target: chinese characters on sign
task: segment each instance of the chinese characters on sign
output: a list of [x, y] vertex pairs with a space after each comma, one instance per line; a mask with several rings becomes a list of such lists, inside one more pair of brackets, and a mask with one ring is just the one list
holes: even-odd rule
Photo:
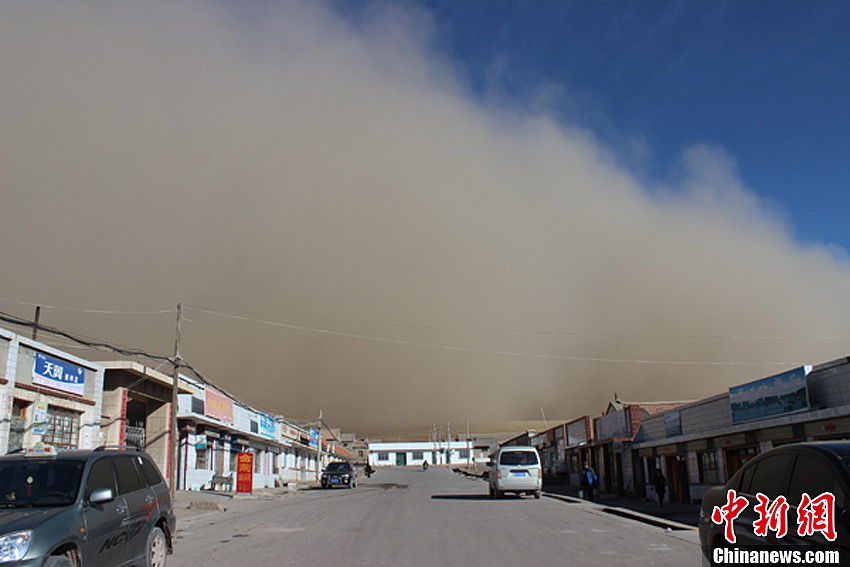
[[85, 391], [85, 368], [59, 359], [40, 352], [36, 352], [33, 373], [33, 383], [45, 386], [80, 396], [84, 396]]
[[238, 453], [237, 462], [237, 466], [236, 489], [237, 493], [252, 493], [253, 477], [253, 473], [254, 467], [253, 463], [254, 455], [251, 453], [243, 453]]
[[229, 397], [208, 385], [205, 385], [205, 397], [204, 414], [208, 417], [214, 418], [227, 423], [233, 423], [233, 401]]
[[[834, 508], [835, 498], [832, 493], [826, 492], [813, 499], [804, 492], [797, 513], [797, 536], [810, 536], [820, 532], [828, 541], [835, 541], [837, 535], [835, 527]], [[753, 522], [755, 536], [766, 537], [770, 531], [775, 532], [778, 539], [788, 534], [787, 513], [790, 507], [785, 497], [780, 495], [771, 505], [769, 498], [761, 493], [757, 493], [759, 503], [753, 507], [759, 517]], [[737, 543], [732, 522], [747, 508], [749, 502], [744, 496], [738, 497], [735, 491], [730, 489], [727, 493], [727, 503], [723, 506], [715, 506], [711, 518], [716, 525], [725, 524], [725, 538], [731, 544]]]

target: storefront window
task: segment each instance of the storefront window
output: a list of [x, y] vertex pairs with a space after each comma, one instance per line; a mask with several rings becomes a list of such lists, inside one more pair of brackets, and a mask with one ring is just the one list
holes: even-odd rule
[[205, 448], [196, 448], [196, 470], [205, 470], [208, 468], [207, 449]]
[[78, 448], [78, 444], [80, 421], [80, 414], [69, 410], [49, 406], [47, 414], [47, 422], [45, 426], [45, 432], [42, 439], [44, 443], [60, 448], [74, 449]]
[[708, 451], [698, 453], [698, 457], [700, 477], [700, 483], [705, 484], [714, 485], [721, 484], [717, 463], [717, 455], [716, 451]]

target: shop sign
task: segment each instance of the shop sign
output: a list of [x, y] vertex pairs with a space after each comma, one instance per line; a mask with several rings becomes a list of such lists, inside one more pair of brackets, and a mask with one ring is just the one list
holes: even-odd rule
[[195, 442], [195, 449], [207, 449], [207, 434], [196, 435]]
[[275, 424], [274, 419], [264, 414], [259, 414], [259, 431], [260, 435], [270, 439], [276, 439], [275, 430]]
[[812, 367], [799, 367], [799, 368], [780, 374], [731, 388], [729, 394], [733, 423], [740, 423], [810, 409], [807, 385], [807, 375]]
[[206, 384], [205, 389], [205, 397], [204, 414], [208, 417], [216, 419], [228, 423], [233, 423], [233, 400], [226, 395]]
[[666, 438], [673, 437], [682, 435], [681, 416], [681, 412], [675, 411], [676, 412], [671, 412], [664, 415]]
[[236, 493], [252, 493], [254, 463], [253, 465], [254, 454], [243, 452], [238, 454], [237, 459], [237, 468]]
[[32, 431], [34, 435], [44, 435], [45, 431], [45, 426], [48, 420], [47, 412], [48, 408], [48, 404], [45, 402], [36, 402], [35, 407]]
[[318, 449], [318, 444], [319, 434], [317, 430], [311, 428], [309, 431], [309, 440], [308, 442], [309, 446]]
[[33, 372], [33, 383], [80, 396], [84, 396], [85, 382], [85, 368], [59, 359], [37, 351]]

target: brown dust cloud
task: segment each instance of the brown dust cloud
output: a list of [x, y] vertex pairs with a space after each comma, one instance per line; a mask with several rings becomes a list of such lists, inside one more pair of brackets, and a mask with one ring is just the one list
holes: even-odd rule
[[[801, 365], [824, 362], [850, 354], [850, 264], [841, 248], [799, 244], [785, 222], [792, 212], [762, 201], [740, 179], [734, 158], [720, 146], [698, 144], [682, 149], [679, 182], [651, 187], [627, 170], [594, 134], [558, 120], [543, 106], [474, 95], [459, 69], [435, 51], [428, 13], [405, 5], [372, 9], [354, 24], [320, 2], [287, 2], [252, 13], [214, 2], [91, 3], [3, 2], [0, 34], [0, 311], [28, 318], [42, 304], [42, 323], [84, 336], [169, 356], [174, 344], [177, 303], [184, 304], [180, 353], [206, 377], [247, 404], [297, 420], [315, 419], [321, 409], [328, 425], [375, 437], [425, 431], [432, 423], [556, 419], [600, 414], [613, 396], [635, 401], [696, 399]], [[60, 337], [41, 336], [46, 342], [92, 360], [111, 358], [110, 354], [81, 350]]]

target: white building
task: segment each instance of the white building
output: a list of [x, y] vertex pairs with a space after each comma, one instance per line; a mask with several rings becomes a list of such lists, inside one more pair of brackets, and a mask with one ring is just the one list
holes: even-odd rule
[[429, 465], [465, 466], [486, 463], [487, 456], [475, 451], [473, 440], [464, 441], [418, 442], [369, 442], [369, 464], [373, 467], [398, 466], [420, 466], [427, 461]]
[[104, 369], [99, 365], [0, 328], [0, 453], [32, 446], [39, 441], [59, 448], [76, 449], [90, 449], [102, 444], [101, 427], [102, 401]]
[[209, 384], [181, 376], [181, 381], [195, 391], [190, 394], [180, 394], [178, 416], [180, 432], [180, 446], [177, 476], [177, 488], [191, 490], [214, 488], [212, 482], [215, 476], [230, 477], [235, 491], [237, 480], [237, 461], [240, 453], [251, 453], [253, 457], [252, 489], [272, 487], [281, 482], [280, 469], [285, 459], [281, 457], [284, 446], [279, 442], [278, 424], [274, 417], [244, 405]]

